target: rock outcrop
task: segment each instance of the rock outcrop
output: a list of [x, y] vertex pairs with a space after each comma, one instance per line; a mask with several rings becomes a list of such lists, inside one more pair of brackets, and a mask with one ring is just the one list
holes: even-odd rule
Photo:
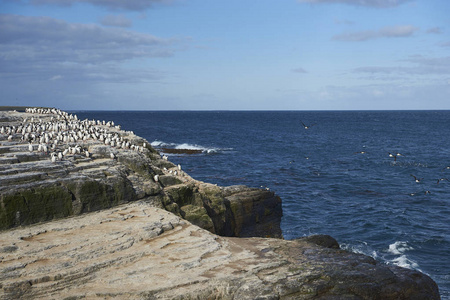
[[[149, 146], [148, 142], [107, 122], [79, 121], [75, 117], [57, 110], [33, 109], [26, 113], [0, 112], [0, 230], [0, 299], [7, 299], [323, 299], [439, 299], [438, 287], [429, 277], [419, 272], [380, 263], [369, 257], [341, 250], [337, 241], [328, 236], [313, 236], [291, 241], [280, 239], [281, 201], [273, 192], [241, 186], [221, 187], [195, 180]], [[81, 126], [90, 134], [78, 133]], [[51, 129], [49, 124], [60, 124]]]
[[11, 112], [0, 112], [0, 230], [99, 210], [138, 200], [147, 200], [155, 206], [163, 208], [213, 233], [226, 236], [260, 236], [281, 237], [280, 223], [282, 212], [280, 198], [270, 191], [239, 186], [224, 188], [195, 180], [152, 148], [147, 141], [129, 132], [121, 130], [111, 122], [80, 120], [75, 116], [57, 110], [41, 109], [25, 113]]
[[244, 238], [220, 237], [198, 227], [167, 211], [153, 207], [147, 202], [139, 201], [109, 209], [42, 224], [13, 229], [0, 233], [0, 273], [0, 299], [196, 299], [409, 299], [439, 299], [437, 285], [427, 276], [415, 271], [382, 264], [369, 257], [338, 249], [337, 244], [331, 237], [324, 236], [290, 241], [270, 238]]

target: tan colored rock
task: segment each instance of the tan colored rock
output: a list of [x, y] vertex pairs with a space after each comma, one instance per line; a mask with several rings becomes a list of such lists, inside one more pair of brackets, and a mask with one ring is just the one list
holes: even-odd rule
[[[281, 199], [272, 192], [243, 186], [220, 187], [195, 180], [154, 151], [144, 139], [110, 126], [97, 124], [105, 135], [97, 139], [89, 139], [79, 144], [58, 144], [58, 151], [71, 147], [62, 161], [52, 162], [48, 153], [29, 151], [27, 141], [22, 140], [19, 127], [25, 118], [35, 120], [34, 129], [43, 139], [41, 125], [51, 117], [42, 113], [47, 109], [33, 109], [34, 113], [0, 112], [0, 126], [9, 125], [8, 130], [0, 134], [0, 229], [14, 228], [0, 232], [0, 299], [282, 299], [439, 299], [438, 287], [429, 277], [419, 272], [382, 264], [369, 257], [341, 250], [335, 240], [327, 236], [316, 236], [293, 241], [269, 238], [234, 238], [222, 236], [240, 236], [281, 237]], [[111, 147], [110, 137], [120, 135], [128, 142], [122, 147]], [[69, 122], [76, 122], [76, 117], [61, 113], [57, 118], [64, 118]], [[88, 158], [81, 150], [87, 150], [91, 153]]]
[[[14, 229], [0, 233], [0, 265], [1, 299], [85, 299], [305, 299], [438, 299], [437, 285], [428, 277], [418, 272], [381, 264], [368, 257], [338, 249], [325, 248], [305, 240], [288, 241], [277, 239], [220, 237], [187, 222], [164, 210], [155, 208], [144, 202], [135, 202], [110, 209], [43, 224]], [[317, 238], [323, 242], [326, 238]]]

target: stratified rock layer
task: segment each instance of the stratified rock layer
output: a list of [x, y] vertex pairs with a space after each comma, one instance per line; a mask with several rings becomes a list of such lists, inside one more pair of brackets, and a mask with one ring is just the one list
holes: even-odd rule
[[[221, 187], [195, 180], [159, 154], [143, 139], [104, 122], [80, 123], [75, 117], [57, 112], [57, 118], [46, 110], [33, 110], [33, 113], [0, 112], [0, 230], [0, 299], [250, 299], [439, 299], [438, 287], [429, 277], [419, 272], [379, 263], [369, 257], [341, 250], [337, 242], [329, 236], [314, 236], [292, 241], [264, 237], [281, 237], [281, 200], [273, 192], [241, 186]], [[43, 124], [62, 123], [55, 133], [44, 135], [49, 129]], [[71, 127], [81, 125], [94, 133], [84, 136]]]
[[243, 186], [224, 188], [194, 180], [177, 166], [161, 156], [143, 139], [128, 131], [121, 130], [110, 122], [85, 120], [80, 122], [75, 116], [56, 110], [42, 110], [32, 113], [0, 112], [0, 230], [99, 210], [138, 200], [147, 200], [155, 206], [163, 208], [193, 223], [214, 233], [227, 236], [260, 236], [281, 237], [280, 223], [282, 214], [280, 198], [272, 192], [260, 189], [253, 189]]
[[[336, 242], [330, 237], [320, 237], [290, 241], [280, 239], [219, 237], [164, 210], [156, 208], [145, 202], [134, 202], [122, 206], [53, 222], [14, 229], [0, 233], [1, 246], [0, 251], [1, 262], [0, 267], [1, 299], [121, 299], [384, 299], [439, 299], [437, 285], [428, 277], [418, 272], [381, 264], [366, 256], [336, 249]], [[317, 245], [313, 241], [333, 247], [329, 248]]]

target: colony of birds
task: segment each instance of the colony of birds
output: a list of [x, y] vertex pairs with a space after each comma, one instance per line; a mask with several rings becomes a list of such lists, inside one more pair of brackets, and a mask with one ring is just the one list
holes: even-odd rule
[[[2, 142], [2, 146], [10, 146], [29, 147], [25, 151], [39, 156], [39, 160], [48, 159], [55, 164], [60, 161], [84, 158], [85, 159], [94, 158], [88, 149], [92, 145], [104, 145], [109, 151], [108, 157], [113, 160], [117, 159], [117, 154], [119, 150], [127, 151], [146, 152], [150, 150], [145, 140], [137, 139], [132, 131], [122, 131], [120, 125], [115, 125], [113, 121], [87, 120], [79, 120], [76, 115], [54, 108], [26, 108], [25, 112], [28, 116], [24, 120], [13, 122], [9, 122], [8, 125], [0, 127], [0, 141], [7, 141], [7, 143]], [[181, 171], [181, 167], [180, 165], [170, 170], [163, 168], [163, 172], [172, 175], [185, 175]], [[159, 181], [159, 175], [155, 175], [153, 179], [157, 182]], [[167, 155], [162, 155], [161, 159], [168, 161]]]
[[[87, 147], [88, 143], [92, 141], [96, 141], [112, 148], [121, 149], [129, 149], [137, 151], [145, 151], [146, 143], [137, 146], [121, 134], [120, 125], [115, 126], [114, 121], [86, 120], [79, 120], [77, 116], [60, 110], [55, 108], [27, 108], [25, 112], [34, 115], [51, 115], [50, 120], [45, 121], [41, 118], [32, 116], [15, 125], [3, 126], [0, 129], [0, 134], [7, 138], [8, 141], [20, 141], [20, 143], [28, 143], [28, 150], [31, 152], [38, 152], [48, 156], [53, 163], [75, 155], [83, 155], [88, 158], [91, 156]], [[110, 151], [110, 158], [114, 160], [115, 156], [114, 151]], [[124, 131], [128, 134], [133, 133], [130, 131]]]

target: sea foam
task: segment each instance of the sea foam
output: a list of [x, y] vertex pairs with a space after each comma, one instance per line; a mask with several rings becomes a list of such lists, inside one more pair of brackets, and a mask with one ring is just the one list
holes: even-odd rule
[[153, 147], [158, 148], [171, 148], [181, 150], [196, 150], [209, 154], [232, 150], [232, 148], [225, 148], [209, 147], [205, 147], [200, 145], [185, 143], [178, 144], [174, 143], [167, 143], [162, 141], [156, 140], [151, 143], [152, 148]]
[[391, 254], [396, 255], [397, 257], [390, 259], [389, 262], [395, 265], [406, 268], [419, 270], [419, 266], [416, 262], [411, 259], [407, 257], [406, 252], [414, 249], [413, 247], [409, 246], [407, 242], [405, 241], [397, 241], [394, 243], [389, 245], [387, 252]]

